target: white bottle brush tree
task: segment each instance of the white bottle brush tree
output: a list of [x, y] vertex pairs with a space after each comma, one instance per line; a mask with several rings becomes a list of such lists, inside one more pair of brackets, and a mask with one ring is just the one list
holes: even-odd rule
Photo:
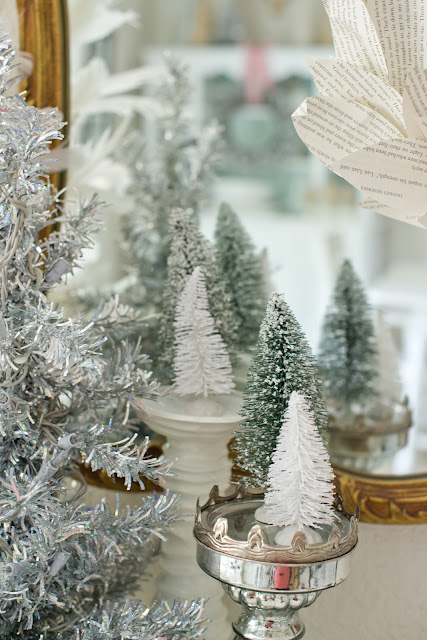
[[315, 417], [303, 395], [297, 392], [292, 392], [284, 417], [276, 447], [268, 473], [268, 489], [265, 496], [266, 513], [269, 523], [287, 528], [277, 534], [275, 542], [289, 544], [296, 531], [303, 531], [307, 536], [308, 542], [320, 542], [322, 537], [313, 535], [312, 529], [324, 524], [329, 525], [333, 523], [333, 473], [326, 448], [316, 426]]
[[[143, 458], [148, 444], [137, 445], [126, 424], [127, 407], [133, 396], [154, 398], [158, 388], [143, 367], [145, 359], [139, 348], [123, 343], [109, 361], [100, 352], [106, 325], [114, 325], [114, 314], [104, 315], [101, 323], [85, 322], [81, 317], [66, 319], [45, 296], [66, 272], [73, 269], [96, 226], [97, 200], [64, 205], [48, 182], [44, 168], [50, 141], [62, 138], [58, 110], [30, 108], [20, 96], [6, 97], [14, 53], [5, 37], [0, 38], [0, 157], [1, 161], [0, 184], [0, 472], [2, 489], [0, 499], [0, 637], [33, 640], [127, 640], [186, 639], [200, 637], [200, 603], [178, 604], [172, 611], [165, 603], [150, 608], [129, 599], [149, 559], [151, 535], [161, 536], [176, 517], [174, 510], [175, 495], [143, 496], [140, 506], [114, 512], [104, 502], [90, 510], [81, 503], [79, 493], [65, 497], [65, 478], [75, 472], [78, 462], [123, 478], [128, 488], [133, 481], [143, 486], [142, 476], [160, 481], [171, 472], [169, 462]], [[40, 232], [48, 230], [53, 212], [61, 227], [39, 240]], [[111, 441], [113, 432], [121, 430], [120, 442]]]
[[204, 273], [200, 267], [196, 267], [191, 276], [187, 280], [177, 306], [175, 325], [175, 355], [173, 366], [175, 377], [174, 389], [178, 395], [189, 396], [204, 396], [230, 393], [234, 387], [231, 364], [226, 346], [219, 333], [209, 309]]
[[315, 416], [318, 426], [323, 429], [327, 423], [321, 384], [316, 363], [306, 338], [291, 309], [279, 294], [273, 294], [267, 306], [266, 314], [261, 326], [256, 352], [249, 373], [247, 386], [243, 395], [242, 418], [233, 446], [236, 453], [236, 467], [243, 472], [240, 480], [249, 486], [262, 487], [266, 485], [269, 466], [281, 427], [283, 416], [293, 391], [298, 391], [304, 394]]
[[162, 365], [165, 377], [171, 374], [174, 356], [175, 316], [178, 301], [188, 278], [199, 265], [204, 271], [208, 294], [209, 308], [215, 320], [217, 328], [226, 345], [231, 358], [235, 348], [237, 325], [231, 302], [231, 297], [217, 265], [212, 247], [202, 235], [190, 213], [178, 210], [170, 216], [170, 229], [171, 241], [167, 269], [167, 278], [164, 284], [162, 310], [159, 332], [159, 351], [161, 355], [158, 364]]

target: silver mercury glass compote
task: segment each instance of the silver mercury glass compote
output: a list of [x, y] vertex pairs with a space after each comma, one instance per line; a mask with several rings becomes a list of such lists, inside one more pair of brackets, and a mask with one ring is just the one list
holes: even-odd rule
[[332, 407], [329, 412], [327, 432], [328, 450], [332, 461], [342, 466], [369, 472], [374, 470], [391, 460], [396, 452], [408, 443], [408, 432], [412, 422], [412, 415], [407, 396], [402, 401], [386, 408], [381, 415], [358, 414], [342, 415]]
[[357, 542], [358, 511], [353, 517], [345, 510], [341, 496], [336, 495], [334, 525], [323, 525], [318, 530], [324, 543], [308, 544], [305, 534], [299, 531], [295, 534], [289, 547], [280, 547], [274, 543], [274, 538], [280, 527], [263, 524], [255, 519], [255, 510], [263, 504], [263, 492], [239, 485], [232, 494], [220, 497], [217, 485], [211, 490], [209, 499], [204, 506], [197, 505], [194, 533], [197, 543], [197, 561], [204, 572], [221, 582], [226, 593], [236, 602], [242, 605], [241, 615], [232, 623], [236, 634], [234, 640], [297, 640], [304, 636], [305, 628], [299, 616], [299, 609], [311, 605], [322, 591], [340, 584], [348, 576], [350, 565], [350, 554]]

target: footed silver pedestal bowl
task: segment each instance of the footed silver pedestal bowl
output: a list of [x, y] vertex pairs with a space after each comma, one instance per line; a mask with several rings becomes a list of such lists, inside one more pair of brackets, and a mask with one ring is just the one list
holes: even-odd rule
[[217, 486], [212, 489], [207, 503], [201, 507], [198, 503], [194, 531], [197, 543], [197, 561], [203, 571], [220, 582], [228, 595], [242, 606], [241, 614], [233, 623], [236, 640], [297, 640], [305, 635], [305, 627], [299, 616], [299, 610], [312, 604], [322, 591], [340, 584], [348, 575], [350, 567], [350, 554], [357, 542], [357, 530], [358, 514], [352, 516], [345, 511], [341, 497], [336, 497], [334, 522], [332, 526], [321, 526], [318, 530], [322, 538], [322, 543], [309, 545], [303, 532], [295, 533], [290, 547], [278, 547], [273, 540], [280, 527], [264, 524], [256, 520], [254, 511], [263, 504], [263, 492], [251, 490], [241, 485], [230, 495], [220, 497]]
[[341, 414], [333, 408], [329, 411], [327, 432], [328, 442], [328, 449], [332, 462], [347, 468], [370, 472], [374, 471], [392, 459], [395, 454], [408, 443], [408, 432], [412, 422], [412, 414], [409, 408], [407, 396], [401, 403], [397, 403], [377, 415], [350, 414], [346, 416]]

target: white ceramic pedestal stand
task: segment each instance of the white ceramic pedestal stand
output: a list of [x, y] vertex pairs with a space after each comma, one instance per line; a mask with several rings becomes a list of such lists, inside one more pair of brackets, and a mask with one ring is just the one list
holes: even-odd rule
[[231, 467], [227, 446], [237, 425], [242, 396], [236, 393], [228, 395], [215, 396], [215, 400], [224, 408], [223, 416], [200, 416], [188, 414], [188, 402], [185, 397], [169, 396], [156, 402], [144, 401], [147, 413], [143, 420], [154, 430], [168, 439], [167, 457], [176, 461], [174, 467], [175, 476], [168, 479], [168, 489], [181, 495], [180, 508], [187, 517], [175, 526], [169, 534], [160, 556], [161, 575], [157, 584], [157, 597], [166, 599], [170, 602], [200, 597], [209, 598], [205, 612], [206, 618], [212, 621], [204, 636], [208, 640], [228, 640], [230, 632], [227, 620], [228, 609], [222, 588], [202, 572], [196, 561], [196, 543], [193, 537], [194, 516], [198, 496], [208, 496], [212, 485], [217, 484], [224, 490], [229, 486]]

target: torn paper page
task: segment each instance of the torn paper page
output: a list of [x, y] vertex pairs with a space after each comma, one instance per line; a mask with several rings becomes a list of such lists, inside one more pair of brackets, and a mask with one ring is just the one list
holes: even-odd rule
[[377, 111], [404, 133], [405, 127], [402, 111], [402, 96], [388, 84], [375, 75], [337, 59], [325, 60], [307, 57], [309, 68], [320, 95], [332, 97], [340, 97], [350, 100], [354, 100]]
[[427, 228], [427, 67], [427, 44], [424, 40], [426, 14], [423, 0], [323, 0], [330, 19], [338, 59], [326, 60], [309, 59], [310, 70], [320, 93], [319, 99], [306, 99], [294, 114], [293, 119], [297, 132], [310, 150], [330, 168], [372, 199], [363, 205], [384, 215]]
[[423, 141], [404, 139], [398, 139], [379, 143], [378, 145], [358, 151], [336, 162], [331, 168], [367, 195], [392, 208], [404, 210], [409, 217], [419, 217], [427, 213], [427, 141]]
[[392, 208], [373, 199], [368, 199], [358, 203], [361, 207], [367, 210], [372, 211], [398, 221], [405, 222], [425, 229], [427, 225], [427, 221], [421, 222], [423, 218], [416, 215], [414, 216], [407, 215], [405, 211], [398, 209]]
[[387, 77], [387, 68], [378, 36], [363, 0], [322, 0], [329, 17], [337, 58], [341, 59], [364, 70], [375, 74], [386, 81]]
[[425, 139], [425, 121], [427, 118], [427, 70], [416, 68], [407, 73], [403, 97], [403, 113], [409, 137]]
[[367, 0], [368, 11], [377, 32], [388, 70], [388, 81], [399, 93], [403, 92], [407, 71], [414, 67], [425, 67], [425, 45], [424, 41], [425, 33], [424, 19], [425, 15], [424, 0]]
[[339, 98], [320, 97], [308, 98], [294, 113], [292, 118], [298, 134], [312, 153], [321, 159], [327, 166], [332, 167], [338, 160], [359, 149], [377, 144], [378, 141], [403, 137], [396, 127], [377, 112], [357, 102], [349, 101]]

